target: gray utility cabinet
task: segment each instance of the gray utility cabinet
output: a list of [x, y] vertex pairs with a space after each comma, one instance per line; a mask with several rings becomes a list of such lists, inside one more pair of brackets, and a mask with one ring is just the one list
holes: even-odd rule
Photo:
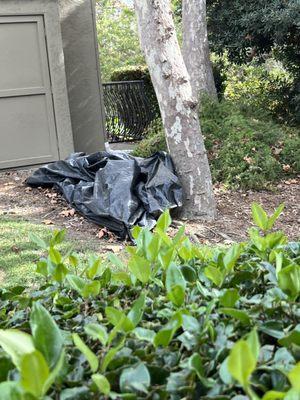
[[104, 119], [98, 50], [95, 29], [94, 0], [0, 0], [0, 169], [46, 163], [67, 157], [73, 151], [93, 152], [104, 149]]
[[58, 6], [56, 0], [0, 0], [0, 168], [5, 168], [44, 163], [66, 157], [74, 149], [69, 111], [66, 83]]

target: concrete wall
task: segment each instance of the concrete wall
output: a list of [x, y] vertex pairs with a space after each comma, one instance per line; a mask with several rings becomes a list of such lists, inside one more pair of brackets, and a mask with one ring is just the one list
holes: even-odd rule
[[104, 110], [102, 96], [102, 90], [99, 61], [98, 46], [96, 38], [95, 9], [93, 0], [58, 0], [60, 9], [61, 25], [67, 81], [68, 94], [75, 150], [90, 153], [104, 149], [105, 135]]

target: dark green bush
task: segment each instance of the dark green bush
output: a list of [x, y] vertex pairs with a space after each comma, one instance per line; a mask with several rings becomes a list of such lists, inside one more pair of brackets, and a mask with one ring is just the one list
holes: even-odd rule
[[224, 89], [224, 97], [238, 104], [243, 103], [246, 105], [267, 111], [277, 120], [281, 122], [286, 122], [291, 125], [300, 121], [300, 114], [298, 115], [297, 107], [293, 100], [296, 96], [294, 79], [291, 74], [284, 70], [282, 66], [272, 59], [262, 64], [255, 61], [248, 64], [239, 65], [233, 64], [229, 64], [225, 67], [226, 73], [225, 82], [223, 83]]
[[140, 141], [133, 150], [132, 155], [140, 157], [149, 157], [157, 151], [167, 151], [167, 146], [164, 133], [162, 122], [160, 118], [153, 121], [149, 127], [146, 134], [146, 138]]
[[62, 254], [57, 247], [64, 237], [64, 232], [55, 232], [47, 243], [32, 234], [32, 240], [45, 251], [45, 257], [37, 263], [37, 271], [44, 281], [36, 288], [26, 289], [21, 286], [0, 290], [0, 400], [103, 400], [107, 399], [156, 400], [216, 400], [247, 399], [256, 400], [299, 399], [300, 349], [299, 305], [300, 289], [300, 243], [290, 243], [284, 234], [272, 229], [284, 206], [279, 207], [271, 217], [258, 205], [252, 207], [253, 219], [257, 227], [250, 230], [248, 242], [221, 248], [198, 247], [192, 244], [181, 227], [174, 238], [166, 233], [172, 221], [167, 210], [160, 218], [153, 232], [137, 227], [132, 230], [137, 246], [127, 246], [127, 256], [121, 259], [114, 254], [108, 254], [104, 260], [94, 256], [86, 264], [74, 254]]
[[159, 108], [155, 92], [152, 83], [149, 71], [147, 66], [143, 65], [137, 65], [139, 66], [134, 66], [117, 69], [112, 73], [111, 77], [111, 81], [126, 81], [143, 80], [145, 85], [146, 94], [150, 103], [152, 110], [155, 114], [159, 115]]
[[[275, 182], [285, 176], [299, 173], [299, 158], [300, 138], [297, 129], [291, 129], [287, 132], [282, 126], [272, 121], [266, 113], [255, 108], [252, 109], [248, 106], [239, 106], [226, 100], [216, 103], [204, 98], [202, 103], [201, 118], [202, 129], [211, 167], [212, 175], [215, 182], [222, 182], [232, 187], [259, 189], [263, 188], [271, 182]], [[139, 143], [135, 149], [134, 154], [145, 157], [150, 155], [157, 150], [166, 150], [166, 144], [162, 127], [158, 132], [157, 128], [150, 131], [146, 139]], [[288, 171], [283, 168], [285, 164], [291, 167]]]

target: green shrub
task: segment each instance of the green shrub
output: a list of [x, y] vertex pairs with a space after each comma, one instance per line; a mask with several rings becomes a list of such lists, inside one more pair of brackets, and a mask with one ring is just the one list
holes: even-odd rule
[[147, 84], [151, 84], [151, 80], [148, 68], [146, 65], [136, 65], [132, 66], [128, 66], [116, 69], [112, 72], [111, 77], [110, 76], [111, 81], [125, 81], [144, 80]]
[[[214, 182], [222, 182], [232, 187], [260, 189], [266, 186], [271, 182], [275, 182], [285, 176], [299, 173], [300, 141], [298, 129], [287, 129], [272, 121], [266, 112], [244, 105], [239, 106], [229, 101], [214, 102], [205, 98], [202, 103], [201, 116], [201, 124], [210, 163], [213, 178]], [[134, 155], [147, 157], [159, 150], [166, 150], [166, 144], [162, 127], [158, 130], [158, 123], [154, 129], [150, 129], [147, 137], [136, 146]], [[290, 169], [286, 172], [284, 165], [290, 165]]]
[[153, 232], [136, 227], [132, 231], [137, 245], [127, 247], [128, 256], [120, 258], [110, 253], [104, 260], [94, 256], [86, 265], [74, 254], [61, 254], [57, 247], [64, 237], [64, 232], [55, 232], [49, 243], [33, 235], [32, 239], [47, 255], [37, 263], [37, 272], [45, 279], [40, 287], [30, 290], [20, 286], [0, 290], [0, 386], [1, 400], [94, 399], [191, 399], [229, 400], [245, 394], [251, 399], [298, 399], [300, 394], [299, 375], [300, 328], [299, 324], [300, 272], [300, 243], [289, 243], [284, 234], [273, 230], [273, 226], [282, 211], [282, 205], [270, 217], [258, 204], [252, 206], [253, 220], [257, 227], [249, 230], [249, 241], [227, 247], [197, 247], [191, 243], [181, 227], [174, 238], [166, 233], [172, 221], [167, 210], [160, 218]]
[[273, 118], [277, 120], [286, 122], [289, 124], [300, 122], [300, 116], [296, 116], [298, 112], [295, 105], [292, 100], [295, 96], [295, 85], [293, 77], [277, 63], [272, 59], [262, 64], [255, 61], [251, 63], [242, 65], [232, 64], [226, 67], [226, 80], [223, 85], [225, 86], [224, 93], [224, 98], [239, 104], [242, 103], [252, 107], [264, 110], [272, 114]]
[[280, 152], [278, 157], [282, 165], [289, 166], [292, 167], [286, 171], [293, 175], [293, 173], [299, 173], [300, 169], [300, 133], [290, 129], [286, 129], [286, 136], [281, 148], [279, 148]]
[[153, 121], [149, 127], [146, 134], [146, 138], [142, 140], [137, 144], [132, 152], [132, 156], [145, 157], [149, 157], [157, 151], [167, 151], [167, 146], [163, 126], [160, 118]]
[[147, 66], [143, 65], [138, 65], [134, 66], [126, 67], [114, 70], [111, 76], [111, 81], [127, 81], [144, 80], [146, 95], [150, 103], [151, 109], [154, 114], [160, 115], [159, 108], [154, 88], [152, 84], [151, 77]]

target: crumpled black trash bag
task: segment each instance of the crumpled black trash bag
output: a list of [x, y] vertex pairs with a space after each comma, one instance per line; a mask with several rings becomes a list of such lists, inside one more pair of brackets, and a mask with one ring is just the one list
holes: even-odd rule
[[174, 208], [182, 205], [182, 189], [174, 170], [173, 164], [170, 156], [163, 152], [159, 152], [148, 158], [141, 158], [130, 156], [127, 152], [116, 151], [108, 152], [104, 151], [88, 155], [81, 153], [75, 153], [65, 160], [49, 164], [38, 169], [27, 180], [27, 184], [33, 187], [55, 187], [62, 193], [69, 204], [92, 221], [106, 227], [123, 240], [129, 235], [131, 227], [135, 225], [153, 227], [158, 216], [167, 208]]

